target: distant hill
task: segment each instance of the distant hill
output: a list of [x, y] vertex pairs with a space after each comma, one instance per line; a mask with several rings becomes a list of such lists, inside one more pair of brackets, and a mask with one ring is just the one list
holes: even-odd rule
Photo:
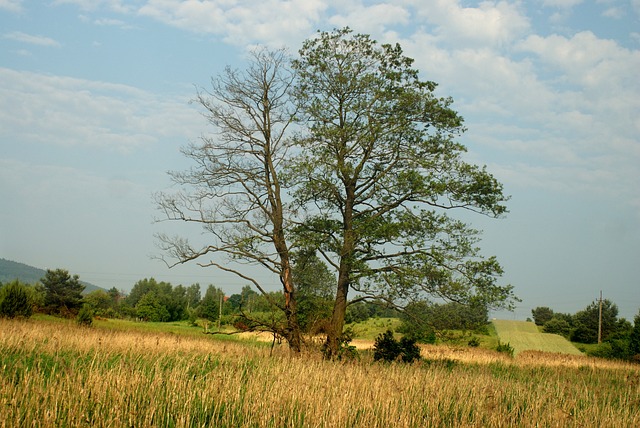
[[583, 355], [571, 342], [559, 335], [539, 332], [537, 326], [532, 322], [501, 320], [494, 320], [492, 321], [501, 342], [510, 344], [514, 349], [514, 354], [527, 350], [534, 350], [548, 352], [561, 353], [575, 355]]
[[[21, 263], [0, 258], [0, 282], [6, 283], [17, 279], [25, 283], [32, 284], [40, 281], [46, 274], [46, 270], [41, 269]], [[86, 287], [84, 291], [86, 293], [96, 290], [106, 290], [103, 288], [84, 281], [79, 281]]]

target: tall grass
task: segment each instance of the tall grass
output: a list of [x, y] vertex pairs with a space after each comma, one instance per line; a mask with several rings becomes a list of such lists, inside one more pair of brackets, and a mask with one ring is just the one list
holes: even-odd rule
[[573, 426], [628, 427], [640, 425], [640, 369], [635, 366], [580, 357], [523, 352], [516, 360], [485, 350], [429, 346], [423, 348], [424, 362], [412, 365], [372, 363], [367, 355], [357, 362], [329, 362], [321, 360], [317, 353], [309, 352], [300, 357], [291, 357], [285, 347], [277, 348], [271, 357], [268, 348], [230, 342], [218, 342], [205, 335], [199, 337], [136, 331], [114, 331], [41, 321], [0, 320], [0, 427], [73, 427], [87, 426], [108, 427], [396, 427], [446, 426], [450, 427]]

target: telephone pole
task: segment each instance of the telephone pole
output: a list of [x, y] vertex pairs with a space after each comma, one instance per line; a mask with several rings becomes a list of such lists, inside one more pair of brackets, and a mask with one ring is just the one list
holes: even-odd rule
[[599, 313], [598, 332], [598, 343], [599, 345], [602, 341], [602, 290], [600, 291], [599, 306]]

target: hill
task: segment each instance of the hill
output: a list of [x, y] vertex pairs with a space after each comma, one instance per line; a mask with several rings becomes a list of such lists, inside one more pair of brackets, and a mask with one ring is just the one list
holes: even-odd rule
[[[33, 284], [40, 281], [46, 274], [46, 270], [38, 268], [21, 263], [0, 258], [0, 282], [4, 283], [12, 281], [16, 279], [28, 284]], [[106, 290], [103, 288], [84, 281], [79, 281], [86, 287], [84, 291], [86, 293], [96, 290]]]
[[534, 350], [547, 352], [560, 353], [575, 355], [583, 355], [578, 349], [565, 338], [559, 335], [539, 332], [537, 327], [533, 322], [499, 320], [492, 321], [501, 342], [510, 344], [514, 349], [514, 354], [527, 350]]

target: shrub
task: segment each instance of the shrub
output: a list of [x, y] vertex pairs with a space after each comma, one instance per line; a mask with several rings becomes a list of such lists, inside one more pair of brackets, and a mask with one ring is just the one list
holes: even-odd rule
[[468, 345], [468, 346], [473, 347], [479, 347], [480, 345], [480, 341], [477, 337], [473, 337], [469, 340]]
[[514, 348], [509, 344], [511, 343], [503, 343], [499, 341], [498, 340], [498, 345], [496, 349], [498, 352], [505, 353], [513, 357], [514, 353]]
[[0, 289], [0, 316], [11, 318], [20, 317], [31, 317], [33, 310], [29, 291], [26, 286], [16, 280], [6, 285]]
[[92, 325], [93, 319], [93, 311], [88, 305], [84, 304], [78, 313], [76, 320], [79, 325], [89, 327]]
[[387, 330], [386, 332], [381, 334], [376, 338], [374, 346], [374, 360], [377, 361], [382, 360], [388, 362], [394, 361], [400, 359], [404, 362], [411, 363], [416, 360], [420, 359], [420, 350], [415, 340], [404, 336], [399, 342], [395, 339], [391, 330]]

